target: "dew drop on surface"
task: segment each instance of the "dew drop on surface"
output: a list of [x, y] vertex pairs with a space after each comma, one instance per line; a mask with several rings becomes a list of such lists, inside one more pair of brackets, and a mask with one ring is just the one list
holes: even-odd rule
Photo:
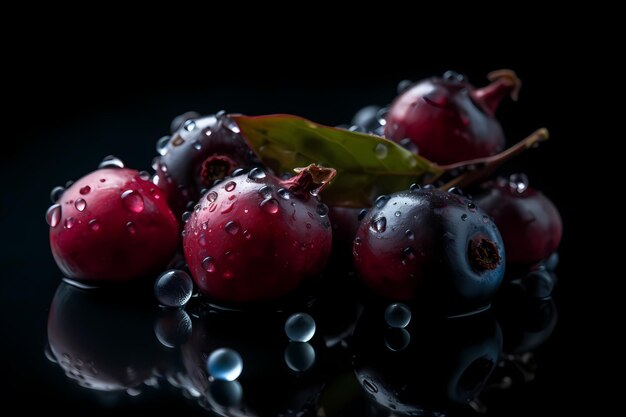
[[140, 171], [139, 174], [139, 178], [145, 181], [149, 181], [150, 179], [150, 174], [146, 171]]
[[[241, 385], [238, 381], [230, 381], [216, 380], [210, 382], [207, 393], [208, 397], [211, 399], [210, 404], [215, 404], [220, 408], [227, 409], [239, 406], [243, 398], [243, 389]], [[209, 405], [207, 409], [214, 412], [215, 406]], [[199, 398], [202, 394], [198, 393]]]
[[308, 342], [314, 336], [316, 329], [316, 324], [314, 319], [308, 313], [295, 313], [286, 320], [284, 328], [287, 336], [292, 342]]
[[468, 208], [471, 212], [475, 212], [476, 210], [476, 205], [474, 203], [470, 202], [467, 206]]
[[367, 209], [361, 209], [358, 215], [357, 219], [360, 221], [362, 221], [365, 216], [367, 215], [368, 211]]
[[381, 209], [382, 209], [390, 198], [388, 195], [381, 195], [376, 199], [374, 204], [376, 208]]
[[163, 272], [155, 281], [154, 290], [155, 296], [160, 304], [167, 307], [180, 307], [186, 304], [191, 297], [193, 289], [193, 283], [189, 275], [185, 272], [181, 270], [176, 270], [174, 269]]
[[386, 218], [384, 217], [379, 217], [377, 218], [372, 220], [369, 227], [373, 231], [378, 233], [382, 233], [385, 232], [386, 228]]
[[235, 221], [229, 221], [225, 226], [225, 231], [230, 234], [232, 235], [236, 235], [239, 232], [240, 228], [239, 224]]
[[194, 141], [192, 145], [195, 150], [200, 151], [202, 149], [202, 145], [198, 140]]
[[391, 303], [385, 310], [384, 315], [385, 321], [390, 327], [395, 328], [405, 328], [409, 323], [411, 319], [411, 311], [409, 307], [405, 304], [401, 303]]
[[91, 230], [96, 231], [100, 230], [101, 226], [98, 220], [97, 219], [93, 219], [88, 222], [88, 226], [89, 226]]
[[402, 252], [403, 260], [403, 264], [405, 264], [408, 262], [414, 261], [416, 258], [415, 250], [411, 247], [405, 247]]
[[452, 187], [448, 189], [447, 192], [450, 193], [463, 196], [464, 195], [461, 189], [457, 187]]
[[245, 239], [250, 240], [252, 238], [252, 234], [248, 231], [247, 230], [243, 232]]
[[196, 123], [192, 120], [188, 120], [183, 124], [184, 130], [185, 130], [189, 132], [193, 131], [196, 127]]
[[397, 211], [394, 213], [395, 217], [399, 217], [401, 216], [401, 212], [399, 211]]
[[261, 180], [265, 178], [266, 178], [266, 174], [264, 170], [260, 168], [256, 167], [251, 170], [248, 174], [248, 178], [254, 180]]
[[525, 192], [529, 185], [529, 181], [528, 178], [525, 174], [521, 173], [512, 174], [509, 178], [509, 186], [511, 190], [521, 194]]
[[391, 327], [385, 332], [385, 336], [384, 338], [386, 347], [390, 350], [394, 352], [401, 351], [407, 348], [410, 343], [410, 333], [406, 329], [402, 328], [395, 328]]
[[377, 112], [376, 116], [378, 120], [378, 122], [381, 126], [385, 126], [387, 122], [386, 120], [389, 110], [388, 108], [382, 108]]
[[156, 150], [158, 154], [162, 156], [166, 154], [167, 152], [167, 145], [170, 140], [170, 136], [162, 136], [156, 143]]
[[181, 217], [183, 222], [186, 223], [188, 222], [192, 214], [190, 211], [184, 211]]
[[207, 368], [210, 375], [216, 380], [229, 381], [233, 381], [239, 377], [243, 369], [243, 361], [239, 353], [232, 349], [228, 348], [219, 348], [211, 353], [207, 361]]
[[141, 213], [144, 209], [144, 202], [143, 198], [137, 191], [133, 190], [126, 190], [121, 194], [121, 198], [124, 205], [127, 210], [134, 213]]
[[50, 193], [50, 199], [52, 203], [56, 203], [62, 196], [65, 191], [65, 187], [57, 186], [52, 189]]
[[85, 187], [80, 188], [79, 193], [82, 195], [87, 195], [91, 191], [91, 187], [89, 185], [83, 186]]
[[288, 190], [287, 190], [283, 188], [279, 188], [277, 192], [277, 195], [283, 199], [288, 200], [291, 198], [291, 195]]
[[315, 350], [312, 345], [306, 342], [291, 342], [285, 347], [284, 359], [287, 366], [292, 370], [296, 372], [303, 372], [311, 368], [315, 362], [316, 355]]
[[105, 157], [99, 165], [98, 167], [99, 169], [108, 168], [124, 168], [124, 163], [118, 158], [112, 155], [108, 155], [110, 156]]
[[266, 212], [271, 214], [275, 214], [278, 213], [279, 209], [279, 204], [276, 199], [270, 198], [266, 198], [268, 199], [263, 200], [260, 204], [261, 209]]
[[222, 202], [221, 205], [220, 209], [220, 213], [225, 214], [231, 212], [234, 208], [236, 204], [236, 201], [234, 200], [235, 196], [233, 195], [227, 200]]
[[316, 208], [316, 211], [319, 216], [323, 217], [327, 215], [329, 211], [328, 207], [327, 205], [323, 203], [319, 203]]
[[233, 181], [229, 181], [229, 182], [225, 184], [225, 190], [229, 192], [233, 191], [236, 187], [236, 183]]
[[468, 215], [466, 214], [462, 214], [461, 216], [461, 220], [464, 221], [466, 221], [468, 217]]
[[202, 268], [206, 271], [210, 273], [211, 273], [215, 272], [216, 268], [216, 266], [214, 261], [212, 257], [208, 256], [203, 259], [202, 264]]
[[136, 227], [133, 222], [129, 221], [130, 222], [127, 222], [125, 226], [127, 230], [130, 234], [136, 234]]
[[77, 210], [80, 212], [84, 211], [86, 209], [87, 205], [86, 201], [82, 198], [80, 198], [76, 200], [74, 205], [75, 205], [76, 210]]
[[217, 192], [213, 191], [210, 191], [207, 195], [206, 197], [207, 201], [211, 202], [215, 202], [218, 196]]
[[359, 237], [356, 237], [354, 240], [354, 245], [359, 246], [361, 245], [362, 241], [363, 240]]
[[415, 236], [413, 231], [409, 229], [408, 228], [405, 232], [405, 236], [410, 240], [414, 240], [414, 238]]
[[375, 148], [375, 154], [377, 158], [382, 159], [386, 158], [388, 155], [388, 149], [386, 145], [382, 143], [378, 143]]
[[66, 217], [64, 224], [65, 228], [70, 229], [75, 225], [76, 221], [73, 217], [68, 217], [67, 219]]
[[271, 197], [272, 193], [272, 187], [267, 185], [265, 185], [259, 189], [259, 193], [265, 198], [267, 198]]
[[224, 127], [233, 133], [238, 134], [240, 133], [240, 129], [236, 122], [229, 117], [225, 116], [221, 117], [221, 122]]
[[413, 184], [411, 184], [409, 189], [413, 192], [420, 190], [422, 188], [419, 184], [415, 183]]
[[55, 227], [59, 224], [61, 217], [62, 212], [61, 205], [59, 204], [55, 204], [51, 206], [47, 210], [46, 214], [46, 218], [47, 224], [51, 227]]

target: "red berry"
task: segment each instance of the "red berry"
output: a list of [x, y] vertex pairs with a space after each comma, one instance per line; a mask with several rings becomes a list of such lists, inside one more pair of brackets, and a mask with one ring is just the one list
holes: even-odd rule
[[47, 219], [50, 226], [50, 243], [55, 260], [60, 268], [67, 277], [85, 281], [126, 281], [157, 274], [165, 267], [177, 248], [179, 239], [179, 228], [177, 220], [167, 205], [165, 195], [151, 182], [141, 178], [137, 171], [123, 168], [105, 168], [93, 172], [78, 180], [65, 191], [57, 202], [48, 210]]
[[507, 180], [502, 178], [484, 185], [486, 191], [477, 197], [476, 201], [493, 219], [501, 232], [505, 247], [508, 262], [518, 264], [531, 264], [549, 257], [558, 248], [562, 234], [562, 223], [560, 215], [554, 204], [540, 192], [528, 186], [528, 180], [524, 174], [514, 174]]
[[303, 279], [320, 273], [330, 253], [332, 236], [327, 214], [329, 209], [310, 193], [334, 176], [334, 170], [314, 167], [307, 167], [294, 178], [283, 181], [255, 167], [249, 174], [229, 178], [209, 190], [202, 198], [187, 222], [183, 242], [187, 262], [196, 284], [201, 291], [215, 300], [230, 302], [243, 302], [276, 299], [294, 290]]
[[407, 138], [415, 145], [419, 154], [434, 162], [446, 164], [488, 156], [501, 151], [505, 144], [505, 136], [499, 123], [494, 116], [497, 106], [505, 95], [510, 94], [514, 97], [521, 84], [512, 71], [502, 70], [490, 74], [492, 84], [480, 89], [476, 89], [457, 73], [449, 71], [441, 78], [435, 77], [421, 81], [396, 98], [386, 118], [385, 136], [397, 142]]

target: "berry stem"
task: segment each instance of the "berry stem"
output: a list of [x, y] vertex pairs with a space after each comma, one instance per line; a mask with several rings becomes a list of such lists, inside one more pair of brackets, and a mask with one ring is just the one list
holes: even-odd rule
[[462, 162], [449, 165], [442, 166], [443, 172], [459, 171], [465, 171], [464, 173], [449, 181], [439, 188], [443, 190], [446, 190], [452, 187], [457, 187], [461, 188], [473, 184], [489, 175], [499, 166], [508, 160], [522, 153], [528, 149], [538, 146], [539, 143], [549, 139], [549, 134], [547, 128], [540, 128], [524, 139], [502, 152], [492, 156]]
[[478, 89], [474, 92], [474, 99], [483, 105], [484, 108], [493, 116], [502, 99], [508, 95], [516, 102], [521, 86], [521, 81], [512, 70], [504, 69], [494, 71], [488, 74], [488, 79], [492, 82], [488, 86]]
[[310, 164], [309, 166], [302, 168], [293, 168], [297, 175], [281, 182], [284, 188], [285, 188], [295, 195], [305, 196], [309, 194], [316, 196], [325, 188], [336, 175], [336, 170], [332, 168], [327, 168], [314, 164]]

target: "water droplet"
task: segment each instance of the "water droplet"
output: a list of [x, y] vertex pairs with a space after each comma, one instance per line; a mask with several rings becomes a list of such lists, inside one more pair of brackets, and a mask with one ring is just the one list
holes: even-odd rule
[[248, 174], [248, 178], [256, 181], [257, 180], [261, 180], [265, 178], [266, 178], [266, 174], [264, 170], [260, 168], [256, 167], [251, 170]]
[[91, 230], [96, 231], [100, 230], [101, 225], [97, 219], [91, 219], [88, 224]]
[[259, 189], [259, 193], [265, 198], [270, 198], [272, 194], [272, 188], [271, 186], [265, 185]]
[[356, 237], [354, 240], [354, 244], [357, 246], [360, 246], [362, 242], [362, 239], [360, 237]]
[[406, 264], [407, 262], [414, 261], [416, 258], [415, 250], [411, 247], [407, 247], [402, 250], [403, 259], [403, 264]]
[[414, 240], [414, 232], [412, 230], [408, 229], [405, 232], [405, 236], [410, 240]]
[[233, 181], [229, 181], [229, 182], [225, 184], [225, 190], [229, 192], [233, 191], [236, 187], [236, 183]]
[[397, 86], [397, 94], [401, 94], [410, 88], [413, 84], [413, 82], [405, 79], [405, 80], [400, 81]]
[[372, 231], [376, 232], [381, 233], [385, 232], [386, 228], [386, 218], [384, 217], [379, 217], [377, 218], [372, 220], [369, 226]]
[[288, 200], [291, 198], [291, 195], [288, 190], [287, 190], [283, 188], [279, 188], [277, 192], [277, 195], [283, 199]]
[[57, 186], [52, 189], [50, 193], [50, 199], [52, 203], [56, 203], [62, 196], [66, 189], [60, 186]]
[[69, 180], [65, 183], [64, 188], [66, 188], [66, 189], [73, 185], [74, 181], [70, 180]]
[[211, 273], [215, 272], [216, 268], [215, 263], [212, 257], [208, 256], [203, 259], [202, 264], [203, 269], [208, 272]]
[[212, 352], [209, 357], [207, 363], [207, 368], [210, 375], [216, 380], [233, 381], [239, 377], [243, 369], [243, 361], [241, 356], [235, 350], [228, 348], [220, 348]]
[[376, 119], [377, 118], [379, 123], [381, 126], [385, 126], [387, 122], [386, 120], [389, 110], [389, 109], [384, 107], [384, 108], [379, 109], [376, 115]]
[[108, 168], [124, 168], [124, 163], [118, 158], [112, 155], [110, 155], [105, 157], [99, 165], [98, 167], [99, 169]]
[[411, 311], [409, 307], [405, 304], [401, 303], [391, 303], [385, 310], [384, 315], [385, 321], [390, 327], [395, 328], [405, 328], [409, 323], [411, 319]]
[[91, 187], [89, 185], [83, 186], [85, 187], [80, 188], [79, 193], [82, 195], [87, 195], [91, 191]]
[[228, 200], [222, 201], [220, 208], [220, 213], [225, 214], [231, 212], [234, 208], [236, 204], [237, 200], [234, 200], [235, 196], [233, 194]]
[[252, 238], [252, 234], [248, 231], [247, 230], [243, 232], [244, 236], [247, 240], [250, 240]]
[[154, 332], [157, 339], [162, 345], [168, 348], [173, 348], [181, 345], [187, 341], [192, 334], [193, 326], [191, 319], [185, 310], [181, 309], [175, 310], [162, 310], [154, 326]]
[[123, 203], [127, 210], [134, 213], [141, 213], [144, 209], [144, 202], [143, 198], [137, 191], [133, 190], [126, 190], [121, 194], [121, 198]]
[[366, 379], [363, 379], [363, 386], [369, 391], [373, 393], [377, 393], [378, 392], [378, 388], [375, 384], [370, 381]]
[[385, 333], [385, 344], [388, 349], [394, 352], [401, 351], [407, 348], [409, 344], [411, 339], [410, 334], [406, 329], [402, 328], [394, 328], [392, 327], [387, 329]]
[[224, 116], [222, 117], [221, 118], [221, 122], [224, 127], [233, 133], [238, 134], [240, 133], [240, 129], [236, 122], [229, 117], [225, 116]]
[[368, 211], [367, 209], [361, 209], [357, 217], [358, 221], [362, 221], [365, 216], [367, 215]]
[[327, 215], [329, 211], [328, 207], [327, 205], [323, 203], [319, 203], [316, 208], [316, 211], [319, 216], [323, 217]]
[[163, 273], [156, 279], [154, 287], [154, 294], [160, 304], [167, 307], [180, 307], [186, 304], [192, 296], [193, 284], [192, 280], [188, 274], [181, 270], [168, 270]]
[[[166, 173], [168, 172], [168, 168], [167, 164], [163, 162], [159, 162], [159, 166], [158, 167], [161, 172]], [[171, 179], [169, 175], [165, 177], [169, 183], [170, 181], [171, 183]]]
[[156, 152], [163, 156], [167, 153], [167, 145], [170, 140], [170, 136], [162, 136], [156, 143]]
[[260, 207], [266, 212], [272, 214], [276, 214], [279, 210], [280, 207], [278, 201], [272, 198], [267, 198], [260, 203]]
[[217, 192], [213, 191], [210, 191], [206, 196], [207, 201], [211, 202], [215, 202], [218, 196]]
[[61, 205], [59, 204], [55, 204], [51, 206], [47, 209], [46, 216], [46, 220], [49, 226], [54, 228], [55, 227], [59, 224], [61, 217], [62, 212]]
[[133, 222], [128, 221], [130, 222], [126, 223], [126, 228], [129, 233], [134, 235], [135, 233], [136, 235], [136, 227]]
[[[209, 385], [207, 394], [210, 399], [210, 404], [204, 408], [211, 411], [212, 415], [216, 409], [222, 410], [220, 409], [226, 410], [237, 407], [242, 402], [243, 396], [243, 389], [241, 385], [238, 381], [228, 381], [216, 380], [210, 382]], [[201, 397], [203, 395], [198, 392], [197, 397]], [[216, 404], [216, 407], [211, 404]]]
[[308, 313], [295, 313], [286, 320], [284, 328], [287, 336], [292, 342], [308, 342], [314, 336], [316, 329], [316, 324], [314, 319]]
[[414, 183], [410, 185], [410, 191], [414, 192], [420, 190], [422, 188], [419, 184], [415, 183]]
[[378, 143], [374, 149], [376, 157], [380, 159], [385, 159], [388, 155], [388, 149], [386, 145], [382, 143]]
[[315, 361], [316, 354], [314, 348], [308, 342], [290, 342], [286, 347], [284, 353], [284, 359], [287, 366], [292, 370], [296, 372], [303, 372], [311, 368]]
[[482, 218], [482, 222], [485, 224], [489, 222], [490, 220], [489, 216], [487, 215], [483, 215]]
[[466, 221], [468, 217], [468, 215], [466, 214], [462, 214], [461, 216], [461, 220], [464, 221]]
[[380, 195], [375, 201], [375, 207], [379, 209], [382, 209], [389, 200], [391, 198], [387, 195]]
[[225, 231], [230, 234], [232, 235], [236, 235], [239, 232], [240, 228], [239, 224], [237, 222], [233, 221], [229, 221], [225, 226]]
[[64, 226], [68, 229], [70, 229], [75, 225], [76, 221], [73, 217], [69, 217], [65, 219]]
[[471, 212], [475, 212], [476, 210], [476, 206], [473, 202], [469, 202], [467, 206], [468, 208]]
[[184, 211], [181, 217], [183, 222], [186, 223], [188, 222], [192, 214], [190, 211]]
[[399, 211], [397, 211], [394, 213], [395, 217], [399, 217], [401, 216], [401, 212]]
[[525, 192], [529, 185], [529, 181], [528, 178], [525, 174], [521, 173], [512, 174], [509, 178], [509, 186], [511, 190], [521, 194]]
[[196, 127], [196, 123], [192, 120], [187, 120], [184, 124], [183, 126], [185, 130], [189, 132], [193, 131]]
[[457, 187], [452, 187], [448, 189], [448, 193], [450, 193], [462, 196], [464, 195], [461, 189]]
[[82, 198], [80, 198], [76, 200], [74, 205], [75, 205], [76, 210], [77, 210], [80, 212], [84, 211], [87, 206], [87, 205], [86, 201]]

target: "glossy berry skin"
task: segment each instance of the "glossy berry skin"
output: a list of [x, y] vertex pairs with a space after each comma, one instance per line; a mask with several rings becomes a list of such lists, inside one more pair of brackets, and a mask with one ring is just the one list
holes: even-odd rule
[[178, 217], [184, 211], [187, 203], [198, 199], [202, 188], [210, 188], [215, 180], [222, 179], [233, 172], [237, 168], [248, 167], [253, 164], [254, 156], [239, 132], [237, 127], [231, 119], [224, 115], [211, 115], [202, 117], [190, 112], [176, 118], [173, 123], [173, 131], [166, 143], [160, 150], [161, 155], [155, 159], [154, 167], [156, 171], [154, 181], [167, 195], [171, 207]]
[[292, 180], [282, 181], [256, 168], [249, 173], [226, 179], [212, 188], [202, 197], [185, 226], [183, 242], [186, 259], [196, 285], [205, 294], [216, 301], [237, 303], [277, 299], [291, 292], [306, 278], [318, 274], [324, 266], [331, 249], [332, 232], [327, 215], [328, 209], [306, 190], [300, 192]]
[[49, 210], [47, 216], [50, 227], [50, 244], [56, 263], [67, 277], [83, 281], [96, 282], [114, 281], [124, 282], [148, 276], [155, 277], [167, 264], [176, 251], [179, 240], [179, 229], [178, 222], [169, 208], [164, 194], [150, 181], [142, 179], [137, 171], [123, 168], [108, 168], [95, 171], [76, 181]]
[[420, 189], [413, 191], [401, 192], [379, 198], [374, 206], [364, 218], [355, 238], [353, 249], [355, 265], [363, 282], [380, 296], [393, 300], [411, 300], [419, 296], [435, 302], [445, 309], [465, 310], [482, 307], [492, 298], [501, 283], [504, 272], [504, 247], [497, 228], [487, 215], [468, 199], [462, 196], [433, 189]]
[[387, 115], [384, 134], [388, 138], [400, 143], [408, 137], [421, 156], [440, 164], [448, 164], [492, 155], [504, 150], [505, 138], [501, 125], [494, 116], [497, 107], [503, 97], [510, 94], [515, 94], [520, 85], [519, 81], [511, 71], [502, 70], [490, 74], [493, 83], [481, 89], [476, 89], [458, 74], [448, 71], [443, 78], [435, 77], [418, 82], [395, 99]]
[[531, 264], [547, 258], [558, 248], [562, 235], [562, 223], [560, 215], [556, 207], [543, 193], [531, 187], [520, 186], [501, 178], [496, 181], [483, 185], [485, 192], [477, 196], [476, 201], [493, 219], [498, 226], [503, 238], [507, 255], [507, 261], [514, 264]]

